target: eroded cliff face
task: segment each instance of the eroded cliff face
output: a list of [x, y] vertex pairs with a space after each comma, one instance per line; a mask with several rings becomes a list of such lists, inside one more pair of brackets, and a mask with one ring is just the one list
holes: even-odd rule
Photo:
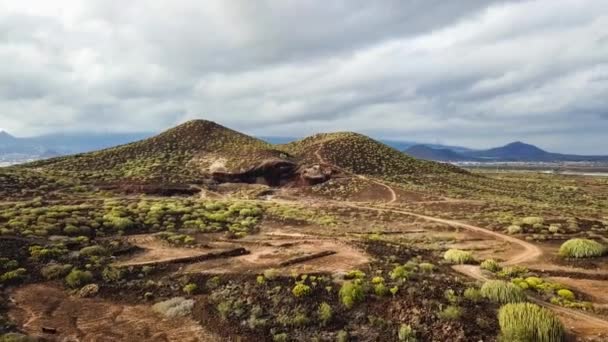
[[221, 183], [238, 183], [261, 184], [272, 186], [284, 186], [288, 185], [301, 186], [313, 185], [325, 182], [331, 178], [332, 172], [330, 168], [317, 165], [308, 166], [304, 165], [300, 165], [291, 161], [278, 159], [264, 161], [259, 164], [241, 172], [230, 172], [220, 169], [209, 170], [214, 181]]

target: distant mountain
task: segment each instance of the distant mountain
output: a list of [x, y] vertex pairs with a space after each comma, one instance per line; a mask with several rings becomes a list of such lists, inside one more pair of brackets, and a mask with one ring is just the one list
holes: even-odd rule
[[[406, 141], [387, 139], [376, 139], [380, 142], [395, 149], [402, 151], [407, 149], [413, 146], [420, 145], [427, 146], [436, 149], [448, 149], [457, 152], [462, 152], [471, 151], [473, 150], [465, 147], [457, 146], [453, 146], [437, 144], [423, 144], [419, 142], [410, 141]], [[296, 141], [302, 139], [301, 137], [288, 137], [266, 136], [259, 136], [258, 138], [269, 143], [274, 144], [285, 144]]]
[[4, 131], [0, 131], [0, 144], [12, 143], [13, 142], [17, 139], [16, 138]]
[[42, 159], [63, 155], [82, 153], [101, 149], [123, 144], [143, 139], [152, 135], [152, 133], [86, 133], [54, 134], [32, 137], [15, 137], [4, 131], [0, 131], [0, 162], [13, 164]]
[[440, 161], [504, 162], [564, 162], [569, 161], [608, 162], [608, 156], [586, 156], [554, 153], [548, 152], [536, 146], [518, 141], [504, 146], [485, 150], [472, 150], [456, 151], [449, 149], [438, 149], [427, 146], [417, 146], [405, 150], [404, 153], [408, 154], [417, 158]]
[[267, 136], [258, 136], [257, 138], [271, 144], [286, 144], [297, 140], [301, 138], [291, 137], [287, 137]]
[[447, 148], [434, 148], [427, 145], [414, 145], [405, 150], [404, 149], [404, 153], [413, 157], [426, 160], [439, 161], [449, 162], [466, 161], [480, 161], [476, 158], [468, 157], [463, 154]]

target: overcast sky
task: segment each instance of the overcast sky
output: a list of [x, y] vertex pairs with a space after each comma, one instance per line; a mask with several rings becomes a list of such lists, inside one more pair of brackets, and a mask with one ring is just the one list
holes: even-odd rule
[[64, 131], [159, 131], [189, 119], [206, 118], [255, 135], [302, 136], [321, 131], [352, 130], [386, 138], [487, 147], [521, 139], [560, 152], [608, 154], [608, 0], [541, 0], [537, 1], [439, 0], [322, 0], [179, 0], [165, 1], [143, 0], [86, 0], [64, 1], [0, 0], [0, 128], [19, 136]]

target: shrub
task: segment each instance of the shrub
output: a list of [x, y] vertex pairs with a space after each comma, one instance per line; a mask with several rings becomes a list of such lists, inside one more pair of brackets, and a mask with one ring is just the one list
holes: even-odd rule
[[359, 270], [352, 270], [345, 275], [345, 279], [362, 279], [366, 277], [366, 274], [363, 272]]
[[13, 270], [18, 268], [19, 266], [18, 262], [15, 260], [11, 260], [7, 258], [0, 258], [0, 270], [9, 271]]
[[391, 271], [390, 275], [391, 279], [396, 280], [405, 280], [409, 277], [409, 273], [406, 267], [401, 265], [396, 267]]
[[266, 284], [266, 278], [262, 275], [258, 275], [256, 278], [256, 282], [260, 285], [262, 285]]
[[327, 303], [326, 302], [322, 302], [319, 306], [317, 312], [320, 321], [321, 321], [322, 325], [327, 325], [331, 320], [333, 316], [333, 310], [331, 306]]
[[343, 305], [348, 308], [352, 308], [355, 304], [364, 300], [365, 298], [365, 292], [363, 286], [357, 282], [353, 282], [349, 281], [344, 283], [341, 288], [339, 292], [339, 296]]
[[415, 333], [411, 326], [406, 324], [401, 324], [401, 325], [398, 331], [398, 340], [404, 342], [416, 342]]
[[526, 300], [526, 296], [521, 288], [511, 283], [505, 281], [499, 280], [489, 280], [482, 285], [481, 291], [481, 295], [486, 298], [494, 302], [501, 303], [501, 304], [522, 302]]
[[371, 282], [373, 283], [371, 284], [382, 284], [386, 281], [385, 280], [383, 277], [377, 276], [373, 278], [372, 278]]
[[336, 337], [336, 341], [339, 342], [348, 342], [349, 340], [349, 335], [347, 331], [343, 330], [339, 331]]
[[496, 260], [492, 259], [488, 259], [486, 260], [485, 260], [481, 263], [480, 268], [491, 272], [494, 273], [499, 272], [502, 268], [498, 262]]
[[576, 298], [573, 292], [567, 289], [561, 289], [557, 291], [557, 295], [562, 298], [569, 301], [574, 301]]
[[571, 239], [562, 244], [559, 250], [559, 255], [563, 257], [576, 258], [583, 258], [596, 257], [601, 256], [606, 253], [606, 247], [599, 243], [593, 240], [585, 239]]
[[424, 263], [420, 263], [419, 266], [421, 271], [427, 273], [432, 273], [435, 269], [436, 268], [434, 264], [425, 262]]
[[24, 279], [27, 273], [27, 270], [23, 268], [19, 268], [14, 270], [5, 273], [0, 276], [0, 283], [15, 283], [20, 281]]
[[213, 290], [217, 288], [221, 285], [221, 279], [219, 276], [215, 276], [206, 281], [205, 285], [208, 290]]
[[520, 234], [522, 231], [522, 227], [518, 225], [512, 225], [508, 227], [507, 226], [507, 230], [508, 234], [512, 235], [516, 234]]
[[271, 281], [276, 279], [279, 275], [279, 271], [275, 269], [266, 269], [263, 274], [266, 279]]
[[312, 293], [312, 289], [307, 285], [301, 283], [297, 283], [292, 290], [292, 293], [294, 296], [299, 298], [308, 296]]
[[448, 306], [438, 314], [439, 318], [443, 319], [444, 320], [457, 320], [461, 317], [462, 313], [462, 311], [460, 307], [452, 305]]
[[281, 333], [273, 335], [273, 342], [287, 342], [289, 337], [287, 333]]
[[197, 285], [193, 283], [188, 283], [190, 284], [185, 285], [182, 291], [188, 295], [193, 295], [198, 290], [198, 286]]
[[73, 266], [68, 264], [65, 265], [55, 264], [51, 264], [46, 266], [41, 269], [41, 274], [45, 279], [50, 280], [62, 278], [69, 274]]
[[498, 274], [499, 277], [508, 278], [520, 277], [528, 273], [529, 272], [528, 268], [527, 268], [523, 266], [514, 266], [510, 267], [507, 267], [502, 269]]
[[480, 290], [475, 288], [468, 288], [464, 291], [463, 295], [466, 299], [470, 301], [475, 303], [480, 302], [483, 298], [483, 297]]
[[177, 297], [155, 304], [152, 308], [153, 311], [163, 315], [170, 318], [181, 317], [189, 315], [191, 313], [194, 306], [194, 300], [188, 300], [182, 297]]
[[374, 285], [374, 291], [377, 296], [382, 297], [388, 295], [389, 291], [388, 287], [383, 283], [379, 283]]
[[474, 261], [474, 259], [471, 252], [459, 250], [457, 249], [450, 249], [444, 253], [444, 259], [456, 264], [465, 264]]
[[527, 217], [522, 219], [522, 223], [531, 226], [540, 225], [544, 224], [544, 219], [541, 217]]
[[505, 341], [524, 341], [547, 342], [555, 342], [564, 340], [564, 327], [552, 312], [537, 305], [529, 303], [517, 303], [513, 304], [507, 304], [500, 308], [498, 318], [502, 336]]
[[119, 281], [123, 278], [124, 274], [124, 272], [122, 269], [110, 266], [108, 266], [102, 271], [102, 275], [103, 279], [107, 282], [115, 282]]
[[87, 271], [82, 271], [77, 269], [73, 269], [66, 277], [65, 280], [67, 285], [73, 288], [78, 288], [83, 286], [89, 283], [93, 280], [93, 276], [91, 272]]
[[541, 278], [535, 277], [529, 277], [525, 279], [525, 283], [530, 287], [535, 288], [539, 287], [544, 282]]
[[455, 304], [459, 302], [460, 299], [453, 289], [448, 289], [444, 291], [444, 298], [450, 302], [451, 304]]

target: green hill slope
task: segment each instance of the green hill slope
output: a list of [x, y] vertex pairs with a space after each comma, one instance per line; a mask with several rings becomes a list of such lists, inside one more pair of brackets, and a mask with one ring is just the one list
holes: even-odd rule
[[193, 181], [199, 179], [215, 164], [225, 170], [239, 170], [248, 167], [261, 160], [274, 157], [285, 157], [284, 153], [273, 149], [272, 145], [257, 139], [227, 128], [213, 122], [202, 120], [195, 120], [180, 125], [151, 138], [128, 144], [95, 152], [50, 159], [24, 165], [29, 168], [40, 168], [52, 171], [72, 172], [81, 176], [102, 180], [130, 179], [181, 182]]
[[404, 154], [397, 150], [361, 134], [349, 132], [342, 133], [330, 133], [318, 134], [298, 141], [283, 145], [281, 148], [288, 152], [309, 162], [319, 162], [320, 158], [327, 163], [332, 164], [358, 174], [370, 175], [388, 178], [397, 177], [415, 177], [456, 173], [466, 173], [466, 171], [451, 165], [415, 159]]

